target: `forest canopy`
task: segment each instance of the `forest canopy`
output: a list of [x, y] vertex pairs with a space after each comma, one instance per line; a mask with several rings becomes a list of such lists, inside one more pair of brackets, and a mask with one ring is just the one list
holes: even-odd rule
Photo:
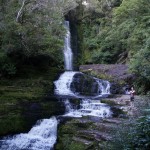
[[0, 74], [7, 74], [12, 75], [16, 73], [22, 66], [27, 64], [40, 66], [49, 65], [50, 61], [51, 64], [60, 65], [63, 59], [62, 52], [61, 50], [63, 46], [63, 42], [65, 31], [63, 25], [64, 18], [63, 16], [65, 5], [67, 1], [61, 1], [57, 2], [53, 0], [12, 0], [0, 0], [0, 41]]

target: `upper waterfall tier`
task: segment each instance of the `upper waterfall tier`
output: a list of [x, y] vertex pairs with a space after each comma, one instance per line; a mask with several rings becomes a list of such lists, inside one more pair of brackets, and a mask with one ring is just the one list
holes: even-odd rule
[[66, 34], [65, 38], [64, 49], [64, 56], [65, 66], [65, 70], [73, 70], [73, 64], [72, 63], [73, 59], [73, 55], [70, 42], [71, 40], [70, 30], [69, 23], [68, 21], [65, 21]]
[[68, 72], [64, 72], [57, 81], [54, 82], [55, 86], [55, 94], [60, 95], [65, 95], [81, 97], [82, 98], [84, 96], [102, 96], [108, 94], [110, 94], [110, 83], [107, 81], [98, 79], [87, 75], [80, 72], [66, 71]]

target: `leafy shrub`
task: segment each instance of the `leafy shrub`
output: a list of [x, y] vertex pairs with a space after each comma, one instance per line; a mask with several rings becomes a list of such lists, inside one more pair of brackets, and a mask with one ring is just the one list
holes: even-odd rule
[[7, 56], [3, 55], [1, 56], [0, 57], [0, 72], [2, 76], [4, 75], [8, 76], [12, 76], [16, 74], [17, 70], [15, 65]]
[[150, 109], [148, 108], [149, 106], [150, 105], [148, 100], [146, 99], [142, 100], [144, 103], [139, 102], [141, 103], [138, 104], [148, 105], [146, 107], [147, 108], [149, 109], [145, 109], [145, 107], [146, 106], [142, 106], [142, 112], [144, 112], [142, 116], [141, 116], [136, 119], [132, 118], [124, 124], [120, 125], [117, 130], [117, 131], [114, 135], [113, 141], [112, 143], [112, 147], [114, 147], [110, 150], [122, 149], [123, 150], [149, 150], [150, 148]]
[[6, 72], [4, 73], [11, 76], [16, 74], [16, 69], [15, 65], [10, 62], [6, 63], [5, 63], [2, 68], [3, 72]]
[[130, 133], [131, 137], [131, 147], [130, 145], [128, 146], [132, 148], [141, 149], [148, 150], [150, 147], [150, 118], [148, 117], [141, 117], [138, 121], [138, 123], [136, 125], [135, 131], [134, 129], [133, 132]]

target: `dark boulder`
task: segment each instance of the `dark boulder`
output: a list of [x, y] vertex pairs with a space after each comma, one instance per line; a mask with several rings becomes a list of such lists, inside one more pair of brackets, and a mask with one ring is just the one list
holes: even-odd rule
[[95, 96], [99, 94], [100, 92], [99, 86], [96, 78], [94, 78], [85, 74], [79, 73], [78, 73], [74, 75], [73, 80], [71, 84], [71, 91], [72, 91], [77, 94], [80, 95]]

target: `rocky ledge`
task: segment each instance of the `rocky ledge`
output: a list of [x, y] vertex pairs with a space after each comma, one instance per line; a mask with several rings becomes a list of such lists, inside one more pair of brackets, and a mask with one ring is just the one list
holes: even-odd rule
[[130, 87], [133, 83], [133, 79], [134, 81], [136, 77], [135, 75], [130, 73], [128, 69], [128, 66], [123, 64], [94, 64], [90, 65], [81, 65], [79, 69], [82, 72], [86, 73], [86, 74], [94, 76], [101, 79], [107, 80], [111, 82], [111, 92], [112, 94], [116, 94], [121, 93], [119, 94], [124, 94], [125, 92], [126, 87]]
[[72, 150], [102, 150], [112, 150], [112, 141], [119, 128], [123, 125], [129, 126], [128, 125], [130, 124], [129, 120], [138, 116], [138, 108], [139, 102], [141, 98], [137, 96], [135, 97], [135, 101], [131, 103], [129, 99], [129, 95], [115, 95], [113, 96], [115, 97], [102, 99], [101, 102], [109, 104], [112, 108], [116, 108], [122, 110], [121, 112], [120, 110], [120, 114], [112, 116], [111, 118], [100, 118], [92, 117], [74, 118], [65, 122], [64, 124], [60, 125], [58, 132], [58, 142], [56, 145], [56, 150], [67, 150], [65, 149]]
[[115, 80], [132, 80], [134, 77], [134, 75], [128, 72], [128, 66], [123, 64], [108, 64], [110, 65], [106, 64], [93, 64], [91, 65], [81, 65], [79, 69], [82, 72], [94, 72], [98, 74], [105, 74], [106, 76], [110, 76], [109, 77], [114, 79]]

